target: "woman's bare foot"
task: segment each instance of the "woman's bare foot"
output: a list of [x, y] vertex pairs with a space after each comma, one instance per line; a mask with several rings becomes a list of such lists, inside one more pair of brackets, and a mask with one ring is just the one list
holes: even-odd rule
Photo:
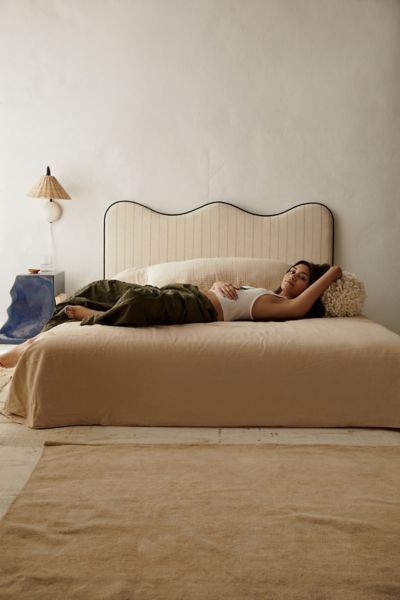
[[25, 351], [36, 339], [36, 337], [30, 339], [15, 347], [5, 353], [0, 355], [0, 367], [6, 368], [10, 368], [15, 367], [19, 360], [22, 355]]
[[80, 321], [85, 318], [99, 314], [103, 311], [96, 311], [80, 305], [69, 305], [65, 307], [65, 312], [68, 318], [72, 320], [76, 320]]

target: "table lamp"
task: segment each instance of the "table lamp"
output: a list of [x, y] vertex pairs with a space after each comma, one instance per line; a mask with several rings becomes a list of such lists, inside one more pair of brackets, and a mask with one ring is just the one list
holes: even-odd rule
[[61, 206], [53, 199], [70, 199], [70, 197], [55, 177], [51, 175], [50, 168], [48, 165], [46, 175], [41, 177], [37, 183], [27, 195], [30, 197], [41, 198], [46, 198], [50, 200], [44, 206], [47, 220], [50, 224], [56, 221], [62, 216], [62, 211]]

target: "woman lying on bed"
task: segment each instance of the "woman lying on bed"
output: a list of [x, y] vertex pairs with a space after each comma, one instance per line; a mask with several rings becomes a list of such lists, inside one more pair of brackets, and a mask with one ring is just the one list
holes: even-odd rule
[[[58, 305], [53, 316], [42, 330], [46, 331], [65, 321], [72, 320], [80, 321], [82, 326], [95, 324], [136, 327], [193, 323], [204, 323], [216, 321], [250, 320], [261, 321], [298, 319], [324, 315], [324, 311], [320, 298], [330, 284], [343, 275], [339, 266], [318, 265], [302, 260], [294, 264], [284, 275], [280, 286], [275, 292], [264, 288], [256, 288], [245, 286], [239, 288], [227, 282], [215, 282], [210, 290], [201, 290], [196, 286], [188, 284], [175, 284], [162, 287], [144, 286], [113, 280], [103, 280], [95, 282], [83, 288], [65, 302]], [[0, 356], [0, 366], [13, 367], [27, 347], [38, 338], [33, 338]]]

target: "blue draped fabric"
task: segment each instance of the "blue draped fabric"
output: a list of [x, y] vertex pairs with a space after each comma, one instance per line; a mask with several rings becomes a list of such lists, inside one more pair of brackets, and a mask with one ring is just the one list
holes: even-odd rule
[[43, 275], [18, 275], [10, 292], [12, 302], [7, 310], [8, 320], [0, 330], [0, 343], [18, 344], [38, 334], [52, 315], [55, 307], [54, 288], [52, 279]]

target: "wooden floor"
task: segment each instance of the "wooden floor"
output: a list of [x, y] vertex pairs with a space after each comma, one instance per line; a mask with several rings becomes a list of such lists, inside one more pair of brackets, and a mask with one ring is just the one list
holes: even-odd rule
[[[183, 443], [252, 444], [279, 443], [284, 444], [332, 444], [355, 445], [400, 445], [400, 430], [348, 428], [344, 429], [325, 428], [321, 429], [285, 428], [177, 428], [80, 426], [40, 430], [33, 430], [10, 421], [0, 413], [0, 518], [4, 515], [13, 500], [23, 488], [40, 456], [44, 441], [52, 441], [74, 443], [100, 443], [104, 444], [123, 443]], [[7, 392], [7, 386], [0, 393], [0, 406], [4, 402]]]

